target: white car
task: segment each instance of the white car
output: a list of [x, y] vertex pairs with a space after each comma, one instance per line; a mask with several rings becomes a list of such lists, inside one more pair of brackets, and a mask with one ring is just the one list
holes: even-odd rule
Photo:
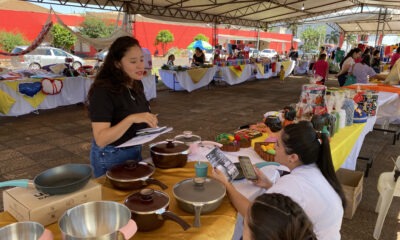
[[273, 49], [266, 49], [262, 50], [260, 53], [259, 51], [259, 56], [262, 57], [272, 58], [276, 56], [277, 54], [277, 52]]
[[204, 49], [205, 58], [205, 62], [206, 62], [212, 63], [213, 61], [213, 56], [214, 58], [213, 53], [214, 52], [213, 49], [206, 49], [205, 51]]
[[[65, 63], [67, 58], [72, 58], [72, 66], [75, 70], [79, 68], [85, 64], [83, 59], [79, 57], [65, 51], [61, 49], [56, 48], [47, 46], [40, 46], [31, 52], [24, 55], [21, 63], [25, 66], [29, 67], [31, 69], [39, 69], [47, 65]], [[29, 46], [16, 46], [12, 51], [12, 53], [18, 53], [26, 49]]]

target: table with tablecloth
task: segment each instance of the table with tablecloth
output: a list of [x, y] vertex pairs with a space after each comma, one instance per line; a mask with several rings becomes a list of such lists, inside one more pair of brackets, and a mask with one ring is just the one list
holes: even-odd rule
[[223, 66], [219, 67], [219, 69], [222, 81], [226, 82], [227, 84], [232, 85], [238, 84], [244, 82], [248, 80], [252, 77], [254, 68], [253, 64], [242, 64], [244, 65], [227, 66]]
[[217, 70], [216, 66], [212, 67], [206, 68], [194, 68], [186, 70], [180, 71], [167, 70], [159, 69], [159, 73], [162, 81], [167, 87], [175, 91], [181, 91], [185, 90], [191, 92], [195, 90], [208, 85], [212, 81]]

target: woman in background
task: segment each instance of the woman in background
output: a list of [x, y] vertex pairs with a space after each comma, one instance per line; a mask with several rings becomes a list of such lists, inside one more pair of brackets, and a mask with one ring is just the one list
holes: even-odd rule
[[347, 75], [352, 73], [352, 68], [353, 67], [355, 63], [355, 59], [361, 58], [360, 57], [362, 53], [360, 48], [355, 48], [351, 50], [350, 51], [342, 61], [340, 64], [340, 71], [336, 76], [338, 79], [339, 84], [341, 87], [345, 84]]
[[327, 61], [326, 60], [327, 55], [325, 53], [321, 53], [323, 54], [320, 54], [317, 62], [313, 65], [313, 69], [314, 73], [316, 76], [320, 76], [322, 78], [321, 80], [317, 82], [317, 84], [324, 85], [326, 80], [328, 79], [329, 69], [329, 65]]
[[174, 66], [175, 57], [174, 54], [172, 54], [168, 56], [168, 58], [167, 65], [172, 66]]
[[193, 56], [193, 60], [192, 64], [196, 65], [194, 66], [199, 66], [204, 64], [205, 60], [205, 55], [199, 47], [196, 47], [195, 52], [195, 54]]
[[378, 50], [374, 50], [371, 63], [371, 67], [373, 68], [376, 73], [380, 73], [380, 62], [381, 64], [380, 55], [380, 51]]
[[356, 63], [353, 67], [352, 73], [353, 75], [356, 79], [357, 83], [368, 83], [369, 81], [369, 77], [372, 77], [376, 75], [376, 73], [373, 68], [369, 66], [370, 62], [370, 55], [363, 55], [362, 61], [360, 63]]

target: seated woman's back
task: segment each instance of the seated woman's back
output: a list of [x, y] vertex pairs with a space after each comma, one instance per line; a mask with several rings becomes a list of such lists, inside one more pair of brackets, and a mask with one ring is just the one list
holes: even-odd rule
[[369, 55], [365, 55], [362, 60], [361, 62], [357, 63], [353, 66], [352, 73], [356, 78], [357, 83], [368, 83], [369, 79], [369, 77], [375, 76], [376, 74], [372, 67], [368, 66], [370, 65], [370, 59]]

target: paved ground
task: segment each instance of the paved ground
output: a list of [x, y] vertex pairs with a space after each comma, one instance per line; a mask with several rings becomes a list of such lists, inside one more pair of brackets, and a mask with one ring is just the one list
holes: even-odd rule
[[[159, 113], [160, 125], [174, 126], [174, 131], [157, 140], [175, 136], [185, 130], [191, 130], [205, 139], [214, 139], [218, 133], [229, 132], [244, 124], [259, 121], [265, 111], [278, 110], [288, 104], [297, 102], [299, 97], [301, 85], [307, 82], [306, 77], [289, 77], [284, 83], [274, 79], [250, 81], [243, 84], [232, 86], [212, 86], [189, 93], [185, 92], [173, 92], [161, 87], [157, 94], [157, 98], [151, 101], [151, 106], [154, 112]], [[91, 134], [90, 122], [86, 111], [82, 105], [72, 105], [51, 110], [39, 111], [39, 114], [30, 114], [18, 117], [0, 117], [0, 181], [24, 178], [32, 179], [35, 175], [51, 167], [66, 163], [88, 163]], [[395, 146], [391, 145], [392, 135], [385, 135], [381, 132], [372, 132], [367, 137], [362, 150], [362, 155], [374, 156], [375, 160], [369, 176], [364, 181], [364, 190], [362, 200], [352, 220], [344, 219], [342, 227], [342, 239], [373, 239], [372, 234], [377, 216], [374, 210], [378, 197], [376, 186], [378, 177], [381, 172], [393, 170], [393, 165], [389, 157], [400, 155], [399, 141]], [[388, 240], [399, 239], [400, 219], [399, 213], [400, 207], [400, 200], [395, 198], [389, 211], [381, 237]], [[143, 153], [145, 158], [150, 155], [146, 146]], [[358, 169], [363, 170], [366, 164], [360, 163]], [[329, 81], [328, 85], [336, 86], [336, 81]]]

